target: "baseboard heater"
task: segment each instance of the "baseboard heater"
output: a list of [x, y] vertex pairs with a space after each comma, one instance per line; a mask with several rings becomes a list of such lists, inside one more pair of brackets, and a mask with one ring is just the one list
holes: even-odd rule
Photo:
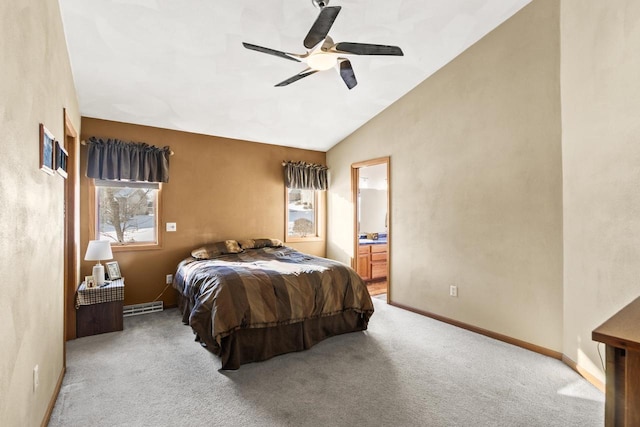
[[125, 317], [145, 314], [150, 313], [163, 311], [163, 301], [155, 301], [153, 302], [143, 303], [139, 304], [129, 305], [123, 307], [123, 316]]

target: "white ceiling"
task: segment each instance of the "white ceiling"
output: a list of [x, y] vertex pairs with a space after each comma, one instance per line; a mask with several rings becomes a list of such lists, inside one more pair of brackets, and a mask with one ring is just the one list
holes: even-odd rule
[[327, 151], [515, 13], [532, 0], [332, 0], [329, 6], [343, 6], [329, 34], [336, 41], [396, 45], [402, 48], [405, 56], [349, 56], [359, 84], [349, 91], [335, 70], [317, 73], [285, 87], [273, 86], [303, 70], [306, 65], [242, 48], [242, 41], [292, 53], [305, 53], [302, 42], [319, 13], [309, 0], [226, 0], [59, 0], [81, 112], [84, 116], [272, 144]]

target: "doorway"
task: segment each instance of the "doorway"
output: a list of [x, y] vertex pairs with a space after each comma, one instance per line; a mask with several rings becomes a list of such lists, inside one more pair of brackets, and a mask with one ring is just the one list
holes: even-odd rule
[[390, 223], [390, 157], [385, 157], [352, 164], [352, 183], [354, 206], [354, 268], [367, 285], [369, 292], [372, 296], [386, 295], [387, 303], [390, 299], [390, 240], [391, 234]]
[[78, 285], [80, 252], [79, 251], [79, 224], [77, 220], [79, 216], [79, 141], [78, 134], [64, 109], [63, 113], [64, 117], [64, 146], [68, 153], [67, 166], [67, 177], [64, 184], [64, 267], [63, 271], [64, 283], [64, 325], [63, 362], [66, 367], [66, 341], [76, 338], [76, 327], [75, 292]]

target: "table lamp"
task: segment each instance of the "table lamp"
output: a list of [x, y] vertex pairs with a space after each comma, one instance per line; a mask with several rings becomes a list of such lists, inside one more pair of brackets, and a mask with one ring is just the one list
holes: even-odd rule
[[105, 273], [104, 266], [99, 262], [102, 260], [108, 260], [113, 258], [110, 243], [109, 241], [97, 240], [91, 240], [88, 245], [84, 260], [89, 261], [98, 261], [96, 265], [93, 268], [93, 276], [97, 285], [99, 286], [104, 284], [105, 278]]

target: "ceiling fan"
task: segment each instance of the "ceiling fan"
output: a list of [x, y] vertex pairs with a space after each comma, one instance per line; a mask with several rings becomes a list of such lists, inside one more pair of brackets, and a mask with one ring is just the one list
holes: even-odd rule
[[340, 6], [327, 7], [328, 1], [312, 0], [313, 4], [321, 9], [320, 13], [303, 42], [307, 52], [303, 54], [289, 53], [243, 42], [245, 48], [272, 55], [298, 62], [306, 63], [307, 68], [299, 73], [275, 85], [277, 87], [285, 86], [320, 71], [324, 71], [335, 67], [348, 88], [352, 89], [357, 83], [350, 61], [342, 56], [346, 54], [403, 56], [402, 50], [397, 46], [344, 42], [334, 43], [328, 34], [341, 8]]

